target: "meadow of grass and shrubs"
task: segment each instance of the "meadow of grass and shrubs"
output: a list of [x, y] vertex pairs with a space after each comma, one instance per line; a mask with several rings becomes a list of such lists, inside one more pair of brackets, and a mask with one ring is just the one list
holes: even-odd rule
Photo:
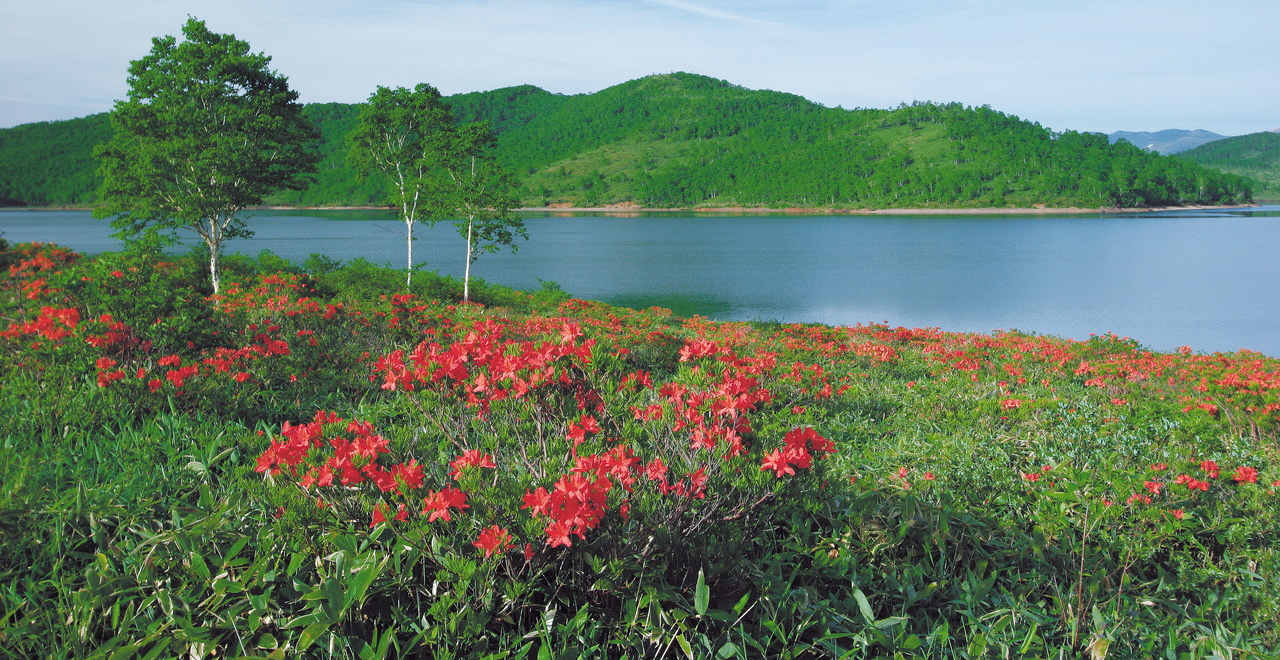
[[0, 246], [0, 649], [10, 657], [123, 658], [304, 657], [651, 658], [963, 657], [1122, 658], [1276, 657], [1280, 650], [1280, 450], [1280, 360], [1257, 354], [1156, 353], [1111, 334], [1078, 341], [1008, 332], [988, 335], [890, 327], [718, 322], [571, 299], [551, 283], [530, 294], [482, 284], [460, 305], [461, 283], [423, 271], [403, 290], [403, 271], [315, 256], [298, 266], [272, 256], [228, 257], [223, 292], [209, 295], [201, 255], [172, 256], [145, 247], [88, 258], [48, 243]]

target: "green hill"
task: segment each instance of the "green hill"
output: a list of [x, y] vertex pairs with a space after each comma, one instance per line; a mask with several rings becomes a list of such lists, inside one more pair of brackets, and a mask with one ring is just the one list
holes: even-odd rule
[[1261, 132], [1217, 141], [1177, 154], [1182, 158], [1197, 164], [1257, 180], [1261, 185], [1255, 189], [1255, 195], [1268, 199], [1280, 199], [1280, 132]]
[[39, 206], [62, 205], [84, 205], [92, 202], [97, 184], [96, 165], [91, 156], [93, 146], [109, 138], [111, 131], [107, 112], [67, 121], [33, 123], [0, 130], [0, 206], [24, 205]]
[[[1092, 208], [1235, 203], [1252, 199], [1251, 181], [1178, 159], [1149, 153], [1126, 143], [1109, 145], [1105, 136], [1073, 132], [1058, 133], [988, 107], [919, 103], [886, 110], [828, 108], [788, 93], [748, 89], [705, 76], [677, 73], [640, 78], [592, 94], [560, 95], [528, 85], [447, 97], [460, 121], [488, 120], [498, 134], [498, 159], [519, 175], [525, 206], [635, 204], [650, 207], [714, 207], [718, 206], [848, 208], [1075, 206]], [[89, 149], [110, 128], [99, 114], [96, 140], [77, 124], [94, 118], [0, 130], [0, 197], [12, 204], [84, 204], [92, 198], [94, 175]], [[272, 203], [307, 206], [376, 204], [382, 200], [378, 181], [358, 179], [345, 163], [345, 137], [354, 124], [359, 105], [330, 103], [307, 105], [307, 115], [319, 126], [322, 159], [313, 186], [271, 198]], [[51, 175], [23, 165], [33, 159], [48, 159]]]

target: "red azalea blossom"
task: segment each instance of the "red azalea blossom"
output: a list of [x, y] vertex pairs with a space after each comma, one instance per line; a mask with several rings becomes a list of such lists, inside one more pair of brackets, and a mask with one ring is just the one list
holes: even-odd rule
[[460, 510], [470, 508], [466, 503], [466, 493], [446, 485], [446, 487], [440, 491], [430, 493], [424, 500], [424, 514], [429, 514], [428, 522], [433, 522], [438, 519], [451, 520], [451, 508]]
[[773, 470], [776, 477], [780, 478], [785, 475], [792, 475], [796, 474], [795, 470], [785, 456], [784, 451], [779, 449], [768, 453], [764, 456], [760, 470], [766, 471]]
[[1248, 466], [1239, 466], [1236, 470], [1233, 476], [1234, 481], [1242, 483], [1256, 483], [1258, 479], [1258, 473], [1255, 468]]
[[465, 450], [459, 457], [449, 463], [451, 470], [448, 475], [456, 480], [460, 477], [464, 468], [472, 467], [485, 468], [495, 468], [496, 466], [491, 455], [477, 449]]
[[514, 541], [510, 532], [496, 524], [482, 530], [473, 544], [476, 548], [484, 551], [486, 559], [496, 553], [501, 554], [506, 552], [514, 547]]

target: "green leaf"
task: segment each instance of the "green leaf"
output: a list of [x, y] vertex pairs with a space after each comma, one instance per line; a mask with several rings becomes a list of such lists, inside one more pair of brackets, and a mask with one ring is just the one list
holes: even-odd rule
[[868, 623], [875, 622], [874, 612], [867, 598], [862, 590], [855, 584], [853, 586], [853, 596], [862, 614]]
[[301, 634], [295, 652], [300, 653], [308, 648], [322, 635], [326, 632], [332, 624], [326, 622], [324, 623], [314, 623], [307, 627]]
[[675, 640], [683, 651], [689, 660], [694, 660], [695, 656], [694, 656], [692, 648], [690, 644], [683, 634], [675, 636]]
[[706, 584], [704, 572], [700, 568], [695, 589], [695, 597], [694, 602], [695, 612], [700, 616], [705, 615], [707, 611], [709, 603], [709, 589]]
[[381, 573], [389, 560], [386, 556], [380, 561], [374, 561], [372, 555], [355, 570], [348, 584], [345, 596], [344, 606], [345, 610], [362, 601], [371, 584]]

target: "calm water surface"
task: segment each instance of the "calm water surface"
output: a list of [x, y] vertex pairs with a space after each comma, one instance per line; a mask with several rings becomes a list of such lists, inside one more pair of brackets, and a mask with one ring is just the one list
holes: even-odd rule
[[[539, 216], [526, 218], [529, 237], [517, 253], [483, 255], [473, 268], [475, 276], [518, 288], [538, 288], [540, 279], [555, 281], [574, 296], [636, 307], [656, 305], [726, 320], [806, 321], [842, 325], [873, 322], [961, 331], [1011, 329], [1083, 339], [1094, 333], [1115, 332], [1162, 351], [1186, 344], [1199, 351], [1231, 351], [1245, 348], [1280, 357], [1280, 206], [1253, 209], [1075, 216], [775, 216], [692, 217], [657, 213], [637, 217]], [[400, 266], [404, 258], [404, 225], [388, 214], [361, 212], [260, 212], [250, 222], [256, 238], [228, 242], [228, 251], [254, 255], [264, 249], [298, 262], [315, 252], [343, 261], [359, 257]], [[10, 242], [53, 241], [87, 253], [118, 249], [107, 222], [91, 220], [87, 212], [0, 211], [0, 231]], [[464, 245], [449, 223], [416, 228], [415, 256], [430, 269], [461, 276]]]

